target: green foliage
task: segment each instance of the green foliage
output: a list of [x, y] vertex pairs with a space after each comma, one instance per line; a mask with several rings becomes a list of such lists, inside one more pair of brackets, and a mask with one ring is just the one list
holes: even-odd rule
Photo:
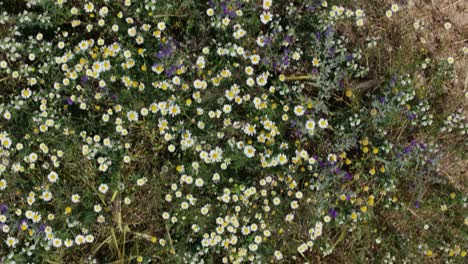
[[446, 98], [445, 84], [455, 75], [452, 59], [437, 62], [414, 50], [399, 54], [400, 58], [411, 55], [413, 63], [397, 63], [388, 69], [388, 76], [373, 80], [365, 80], [373, 70], [363, 66], [373, 45], [361, 48], [340, 33], [336, 24], [349, 23], [359, 31], [367, 21], [364, 11], [317, 1], [153, 1], [60, 1], [43, 0], [0, 3], [6, 12], [0, 14], [0, 36], [0, 159], [0, 260], [6, 263], [238, 263], [398, 262], [433, 261], [461, 262], [466, 254], [466, 195], [452, 187], [441, 175], [441, 134], [459, 139], [458, 148], [466, 147], [466, 121], [459, 103], [446, 109], [439, 104]]

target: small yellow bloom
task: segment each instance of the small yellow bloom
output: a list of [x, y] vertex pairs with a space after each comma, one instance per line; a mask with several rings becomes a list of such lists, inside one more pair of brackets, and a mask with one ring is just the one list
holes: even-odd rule
[[362, 140], [362, 145], [367, 146], [369, 143], [368, 139], [366, 138]]
[[184, 169], [183, 165], [179, 165], [176, 167], [176, 171], [179, 172], [179, 173], [184, 171]]

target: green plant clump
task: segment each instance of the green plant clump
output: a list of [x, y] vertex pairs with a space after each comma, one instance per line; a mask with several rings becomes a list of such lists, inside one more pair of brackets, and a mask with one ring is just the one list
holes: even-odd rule
[[[460, 138], [452, 147], [462, 154], [466, 148], [466, 122], [460, 105], [440, 110], [444, 95], [443, 84], [454, 77], [453, 58], [431, 62], [431, 68], [405, 67], [405, 72], [392, 69], [374, 81], [363, 56], [369, 47], [359, 47], [342, 34], [338, 25], [346, 23], [358, 32], [368, 22], [364, 10], [313, 0], [225, 0], [219, 1], [169, 0], [94, 0], [20, 0], [0, 2], [0, 263], [391, 263], [462, 263], [467, 253], [467, 200], [462, 188], [455, 188], [440, 172], [442, 147], [436, 136], [445, 135]], [[422, 87], [414, 76], [422, 70], [430, 73], [426, 86]], [[394, 14], [404, 11], [394, 4], [390, 7]], [[418, 55], [414, 64], [429, 63]]]

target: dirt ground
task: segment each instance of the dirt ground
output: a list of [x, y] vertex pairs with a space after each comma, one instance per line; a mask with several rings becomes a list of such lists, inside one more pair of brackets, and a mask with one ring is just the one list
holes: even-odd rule
[[[468, 67], [466, 66], [468, 62], [468, 56], [462, 54], [462, 48], [468, 46], [468, 1], [464, 0], [410, 0], [408, 3], [408, 14], [418, 20], [422, 21], [425, 25], [426, 29], [421, 31], [420, 40], [429, 51], [430, 53], [439, 58], [445, 58], [452, 56], [456, 59], [455, 64], [457, 76], [453, 82], [451, 87], [446, 87], [454, 97], [465, 97], [462, 107], [465, 116], [468, 116]], [[441, 173], [446, 176], [455, 187], [466, 190], [468, 186], [468, 160], [462, 158], [451, 151], [447, 150], [444, 154]], [[447, 22], [452, 26], [448, 29], [445, 27]]]

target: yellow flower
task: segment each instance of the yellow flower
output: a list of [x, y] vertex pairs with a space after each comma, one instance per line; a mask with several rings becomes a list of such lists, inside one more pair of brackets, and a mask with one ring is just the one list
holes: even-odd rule
[[367, 146], [369, 143], [368, 139], [366, 138], [362, 140], [362, 145]]
[[179, 172], [179, 173], [184, 171], [184, 166], [183, 165], [179, 165], [176, 167], [176, 171]]

